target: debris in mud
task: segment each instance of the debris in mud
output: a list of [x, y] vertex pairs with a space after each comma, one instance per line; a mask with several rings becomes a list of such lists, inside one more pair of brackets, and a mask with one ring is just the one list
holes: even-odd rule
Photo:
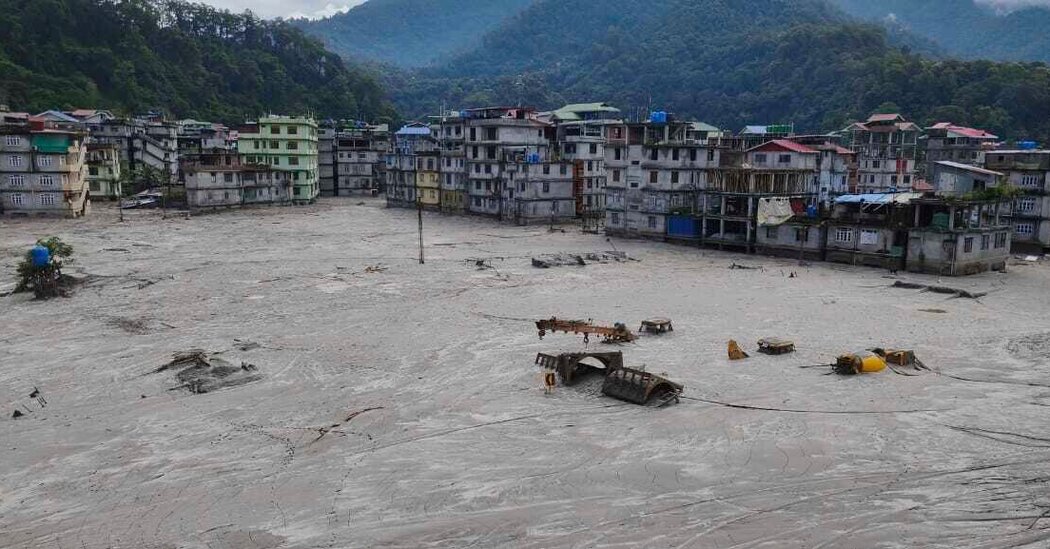
[[795, 351], [795, 345], [793, 341], [773, 337], [771, 338], [763, 338], [758, 341], [759, 352], [769, 355], [777, 355], [791, 353]]
[[223, 359], [209, 355], [206, 351], [199, 349], [193, 349], [186, 351], [173, 353], [173, 360], [153, 371], [156, 373], [169, 370], [178, 370], [175, 375], [179, 385], [169, 390], [185, 389], [194, 394], [200, 394], [212, 392], [220, 389], [242, 385], [259, 380], [262, 376], [253, 372], [258, 369], [255, 365], [242, 361], [239, 367]]
[[15, 409], [12, 415], [12, 419], [17, 419], [23, 417], [26, 415], [21, 412], [22, 411]]
[[624, 252], [612, 251], [605, 252], [578, 254], [571, 254], [567, 253], [557, 254], [546, 254], [532, 258], [532, 265], [537, 268], [547, 268], [565, 266], [585, 266], [589, 263], [603, 263], [616, 262], [635, 261]]
[[891, 287], [895, 288], [910, 289], [916, 289], [941, 294], [952, 295], [959, 298], [978, 299], [987, 295], [987, 292], [970, 292], [966, 290], [943, 286], [922, 284], [897, 280]]
[[613, 327], [598, 326], [589, 321], [571, 320], [562, 320], [555, 318], [535, 322], [541, 341], [548, 331], [583, 334], [585, 343], [589, 342], [589, 335], [594, 334], [603, 336], [603, 343], [620, 343], [633, 341], [638, 338], [622, 323], [615, 323]]
[[730, 270], [763, 270], [764, 268], [760, 266], [751, 266], [740, 264], [733, 262], [729, 267]]
[[667, 318], [650, 318], [642, 321], [638, 332], [643, 332], [657, 335], [675, 331], [671, 320]]
[[923, 312], [937, 314], [945, 314], [949, 311], [942, 309], [933, 308], [929, 308], [927, 309], [919, 309], [920, 312]]
[[150, 333], [148, 321], [144, 319], [133, 319], [121, 317], [115, 317], [108, 321], [109, 325], [120, 329], [129, 334], [136, 335], [146, 335]]
[[727, 345], [728, 357], [731, 361], [741, 360], [749, 358], [749, 354], [743, 351], [735, 340], [729, 340]]
[[371, 265], [366, 267], [364, 271], [365, 273], [370, 274], [381, 273], [387, 271], [388, 267], [384, 266], [381, 264], [377, 264], [375, 265]]
[[260, 343], [245, 339], [234, 339], [234, 344], [235, 348], [241, 351], [248, 351], [262, 347]]
[[1037, 333], [1011, 339], [1007, 344], [1007, 350], [1014, 356], [1020, 359], [1027, 359], [1041, 362], [1050, 357], [1050, 333]]
[[32, 391], [28, 395], [29, 401], [20, 403], [21, 408], [25, 410], [25, 412], [16, 408], [11, 415], [12, 419], [18, 419], [26, 416], [34, 411], [34, 408], [39, 407], [41, 410], [47, 407], [47, 402], [42, 393], [37, 387], [33, 387]]

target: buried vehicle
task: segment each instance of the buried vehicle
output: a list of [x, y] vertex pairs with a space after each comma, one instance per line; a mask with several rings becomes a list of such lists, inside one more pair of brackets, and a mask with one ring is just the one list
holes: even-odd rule
[[664, 377], [642, 370], [624, 367], [622, 352], [610, 352], [606, 353], [565, 353], [558, 355], [539, 353], [534, 362], [547, 370], [556, 372], [565, 385], [571, 386], [588, 373], [596, 372], [602, 368], [582, 362], [590, 358], [604, 365], [604, 379], [601, 391], [604, 395], [641, 405], [663, 406], [672, 401], [677, 402], [684, 389], [683, 385], [671, 381]]
[[607, 374], [602, 387], [602, 394], [622, 400], [642, 405], [651, 404], [657, 406], [663, 406], [672, 401], [678, 402], [684, 386], [669, 380], [661, 376], [644, 371], [625, 367], [611, 371]]

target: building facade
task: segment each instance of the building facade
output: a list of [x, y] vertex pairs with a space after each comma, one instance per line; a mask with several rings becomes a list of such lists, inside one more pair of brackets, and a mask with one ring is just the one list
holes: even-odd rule
[[320, 195], [320, 188], [318, 154], [318, 126], [312, 118], [285, 116], [266, 116], [240, 129], [237, 144], [237, 151], [242, 157], [242, 163], [246, 165], [269, 165], [273, 170], [287, 173], [292, 183], [292, 203], [311, 203]]
[[871, 193], [905, 191], [910, 190], [915, 182], [917, 163], [919, 156], [919, 137], [921, 130], [917, 125], [907, 120], [900, 114], [874, 114], [865, 122], [852, 124], [841, 132], [845, 147], [857, 153], [858, 177], [858, 192]]
[[1030, 253], [1040, 253], [1050, 249], [1050, 150], [1033, 150], [1000, 150], [985, 152], [984, 168], [1003, 173], [1006, 183], [1018, 189], [1021, 194], [1013, 200], [1005, 216], [1012, 228], [1012, 241], [1014, 249], [1019, 252]]
[[293, 200], [293, 180], [289, 171], [275, 169], [266, 163], [244, 164], [245, 157], [224, 149], [218, 149], [214, 151], [183, 157], [181, 168], [185, 182], [187, 206], [192, 209], [208, 209], [237, 207], [253, 205], [290, 204]]
[[0, 206], [6, 215], [47, 215], [78, 217], [90, 212], [90, 204], [87, 177], [87, 136], [80, 124], [26, 117], [22, 118], [4, 116], [5, 122], [0, 125]]
[[122, 179], [122, 164], [120, 160], [120, 152], [117, 146], [112, 144], [88, 143], [86, 160], [87, 168], [87, 178], [90, 194], [92, 199], [104, 198], [112, 200], [118, 200], [123, 196]]

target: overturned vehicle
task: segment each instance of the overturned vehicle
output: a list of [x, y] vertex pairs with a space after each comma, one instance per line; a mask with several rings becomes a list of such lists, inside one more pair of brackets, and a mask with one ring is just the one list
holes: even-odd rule
[[[565, 353], [558, 355], [538, 354], [535, 362], [543, 368], [555, 371], [564, 385], [572, 386], [588, 373], [595, 373], [604, 370], [604, 380], [601, 391], [604, 395], [641, 405], [663, 406], [673, 401], [677, 403], [684, 389], [683, 385], [671, 381], [664, 377], [642, 370], [624, 367], [622, 352], [596, 353]], [[601, 367], [589, 364], [583, 361], [589, 360], [600, 363]]]

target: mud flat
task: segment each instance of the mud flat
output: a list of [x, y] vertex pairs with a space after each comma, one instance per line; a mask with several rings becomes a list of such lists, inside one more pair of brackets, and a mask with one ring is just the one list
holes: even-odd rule
[[[41, 303], [19, 294], [0, 298], [0, 548], [609, 547], [880, 547], [1044, 547], [1050, 544], [1050, 268], [1035, 264], [963, 279], [903, 275], [906, 281], [988, 294], [976, 300], [896, 287], [882, 270], [751, 257], [644, 242], [613, 240], [611, 245], [636, 260], [551, 269], [533, 268], [532, 256], [613, 249], [603, 236], [499, 225], [489, 220], [426, 214], [426, 265], [418, 265], [416, 214], [356, 200], [324, 200], [313, 206], [161, 219], [158, 211], [135, 213], [122, 225], [104, 204], [87, 220], [0, 220], [0, 291], [13, 285], [13, 265], [37, 236], [58, 235], [77, 248], [71, 273], [85, 279], [72, 297]], [[617, 347], [630, 367], [643, 366], [686, 386], [683, 402], [657, 410], [603, 398], [592, 381], [545, 394], [535, 354], [584, 351], [583, 339], [559, 333], [539, 340], [532, 321], [553, 316], [637, 325], [643, 318], [671, 317], [676, 331]], [[913, 349], [933, 371], [915, 376], [884, 373], [846, 378], [802, 366], [830, 362], [840, 353], [878, 346]], [[189, 391], [173, 371], [156, 371], [188, 348], [203, 350], [222, 379], [248, 380]], [[794, 340], [794, 354], [769, 357], [753, 352], [763, 336]], [[726, 357], [726, 341], [736, 339], [753, 357], [732, 363]], [[760, 269], [729, 269], [737, 261]]]

